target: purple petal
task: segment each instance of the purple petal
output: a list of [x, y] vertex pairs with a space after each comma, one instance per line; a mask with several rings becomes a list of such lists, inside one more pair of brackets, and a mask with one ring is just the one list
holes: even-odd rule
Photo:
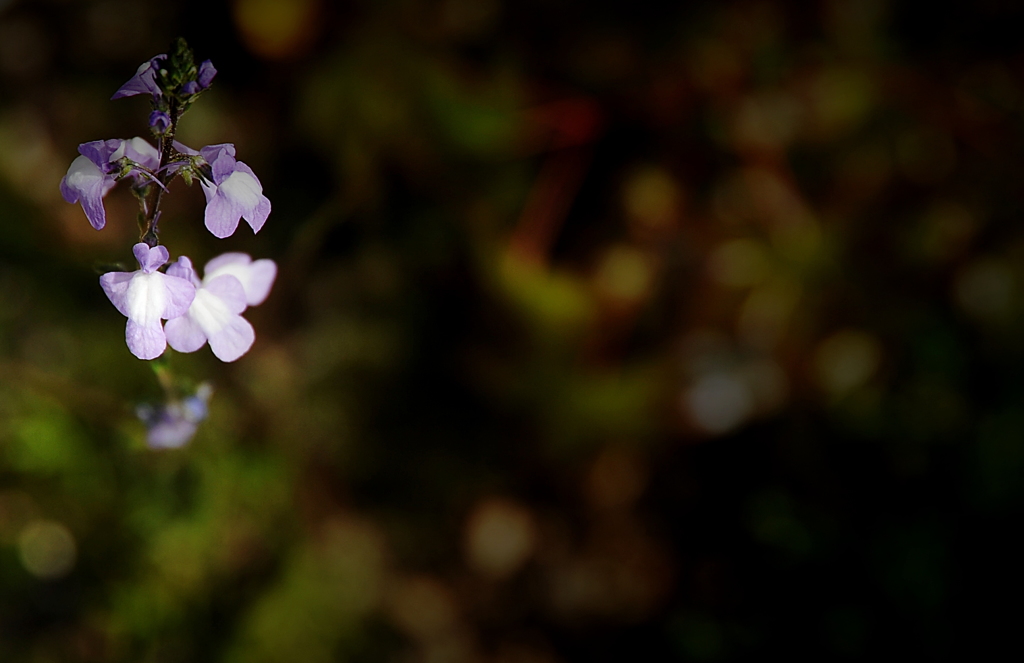
[[166, 57], [165, 53], [156, 56], [140, 66], [135, 75], [117, 90], [111, 98], [113, 100], [136, 95], [149, 93], [155, 96], [162, 93], [156, 82], [156, 74], [162, 62]]
[[106, 209], [103, 205], [103, 198], [104, 190], [109, 190], [110, 188], [99, 185], [90, 190], [82, 192], [82, 209], [85, 210], [85, 216], [94, 229], [101, 231], [106, 223]]
[[158, 322], [151, 325], [145, 326], [129, 319], [126, 326], [126, 341], [129, 349], [136, 357], [146, 360], [154, 359], [162, 354], [166, 348], [166, 339], [163, 328]]
[[189, 258], [185, 256], [181, 256], [177, 261], [169, 266], [166, 272], [167, 275], [185, 279], [191, 283], [197, 288], [200, 286], [200, 282], [196, 274], [193, 266]]
[[121, 139], [109, 139], [107, 140], [91, 141], [86, 143], [80, 144], [78, 150], [80, 154], [86, 157], [105, 172], [108, 168], [111, 155], [121, 149], [125, 141]]
[[195, 321], [188, 314], [168, 320], [164, 327], [167, 341], [174, 350], [185, 353], [193, 352], [201, 348], [207, 341], [206, 335]]
[[133, 252], [143, 272], [149, 274], [154, 272], [169, 260], [169, 253], [166, 247], [160, 245], [150, 248], [146, 243], [140, 242], [133, 246]]
[[208, 205], [213, 199], [217, 193], [217, 187], [208, 185], [207, 183], [201, 180], [200, 183], [205, 197]]
[[243, 212], [243, 210], [239, 208], [218, 191], [215, 195], [209, 198], [205, 213], [205, 225], [214, 236], [222, 239], [231, 235], [236, 229]]
[[206, 291], [220, 299], [224, 304], [229, 312], [236, 315], [242, 313], [247, 307], [246, 293], [241, 282], [234, 275], [224, 274], [211, 279], [207, 279], [202, 286]]
[[140, 267], [144, 265], [148, 259], [149, 253], [149, 247], [146, 243], [140, 242], [133, 246], [133, 253]]
[[206, 161], [211, 164], [223, 154], [234, 158], [236, 154], [234, 143], [223, 143], [205, 146], [199, 150]]
[[81, 202], [82, 206], [91, 225], [98, 230], [103, 228], [105, 224], [105, 210], [103, 206], [102, 199], [114, 184], [113, 179], [108, 176], [86, 155], [81, 155], [74, 159], [60, 185], [61, 194], [68, 203]]
[[200, 152], [203, 157], [211, 167], [213, 174], [214, 183], [219, 185], [236, 170], [235, 148], [233, 144], [227, 143], [203, 147]]
[[197, 81], [202, 88], [208, 88], [210, 85], [217, 72], [217, 71], [210, 60], [205, 60], [200, 65], [197, 76]]
[[249, 271], [250, 277], [248, 284], [243, 284], [246, 290], [248, 305], [253, 306], [261, 304], [268, 296], [277, 275], [277, 264], [271, 259], [261, 259], [253, 262]]
[[261, 195], [260, 200], [256, 208], [250, 211], [244, 217], [255, 233], [261, 229], [266, 221], [271, 211], [271, 204], [269, 200], [266, 196]]
[[135, 273], [123, 272], [110, 272], [100, 276], [100, 284], [108, 298], [119, 312], [127, 317], [129, 313], [127, 298], [128, 287]]
[[188, 280], [165, 274], [159, 274], [168, 295], [165, 308], [160, 317], [167, 319], [174, 319], [186, 314], [196, 295], [196, 287]]
[[97, 230], [102, 229], [105, 225], [105, 208], [102, 201], [103, 197], [110, 187], [104, 183], [100, 182], [87, 189], [80, 191], [81, 195], [80, 202], [87, 217], [91, 225]]
[[77, 191], [69, 187], [67, 183], [67, 175], [60, 181], [60, 191], [64, 200], [69, 203], [76, 203], [79, 199], [79, 195]]
[[165, 134], [171, 123], [171, 120], [168, 114], [162, 111], [155, 110], [150, 114], [149, 121], [149, 126], [153, 129], [156, 134], [161, 135]]
[[215, 184], [219, 185], [226, 179], [232, 175], [235, 171], [237, 162], [234, 157], [222, 151], [215, 160], [211, 164]]
[[209, 335], [209, 341], [211, 349], [217, 358], [225, 362], [233, 362], [247, 352], [253, 344], [255, 337], [254, 329], [249, 322], [240, 316], [232, 316], [231, 320], [218, 332]]
[[262, 187], [258, 179], [246, 165], [238, 161], [237, 168], [229, 176], [217, 182], [217, 189], [216, 196], [230, 202], [233, 209], [241, 212], [255, 232], [261, 228], [270, 212], [270, 202], [262, 193]]

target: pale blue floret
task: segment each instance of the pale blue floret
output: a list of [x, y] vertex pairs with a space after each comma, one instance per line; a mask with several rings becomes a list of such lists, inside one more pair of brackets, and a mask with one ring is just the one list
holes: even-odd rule
[[149, 405], [140, 405], [136, 410], [137, 417], [147, 426], [147, 443], [151, 448], [158, 449], [178, 448], [188, 443], [194, 436], [200, 423], [208, 416], [208, 403], [213, 389], [206, 383], [202, 383], [194, 394], [179, 401], [172, 401], [157, 407]]

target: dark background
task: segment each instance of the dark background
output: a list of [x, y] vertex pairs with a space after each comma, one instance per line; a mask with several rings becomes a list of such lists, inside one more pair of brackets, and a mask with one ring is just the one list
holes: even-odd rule
[[[484, 661], [761, 660], [767, 654], [853, 660], [899, 654], [936, 659], [984, 655], [1017, 645], [1024, 465], [1024, 252], [1022, 8], [1007, 2], [916, 3], [884, 1], [663, 3], [487, 0], [154, 2], [119, 0], [0, 0], [0, 661], [56, 661]], [[207, 351], [168, 355], [175, 373], [213, 385], [210, 414], [189, 446], [171, 451], [148, 450], [134, 407], [162, 398], [152, 371], [123, 345], [123, 321], [98, 288], [96, 264], [128, 260], [136, 236], [134, 201], [124, 184], [107, 196], [108, 227], [97, 233], [57, 189], [80, 142], [146, 134], [147, 100], [106, 101], [140, 64], [181, 36], [220, 70], [212, 88], [183, 119], [179, 139], [193, 147], [229, 141], [259, 176], [274, 209], [264, 229], [217, 241], [202, 226], [203, 195], [176, 181], [162, 217], [162, 243], [200, 264], [226, 250], [275, 259], [281, 271], [269, 300], [246, 314], [258, 332], [254, 348], [235, 364], [221, 364]]]

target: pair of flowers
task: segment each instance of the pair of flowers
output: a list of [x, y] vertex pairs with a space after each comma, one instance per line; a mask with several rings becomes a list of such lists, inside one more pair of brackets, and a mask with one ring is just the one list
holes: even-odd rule
[[109, 272], [100, 277], [100, 285], [118, 311], [127, 317], [126, 342], [131, 352], [141, 359], [153, 359], [161, 355], [168, 344], [179, 352], [195, 352], [208, 342], [215, 356], [226, 362], [234, 361], [247, 352], [254, 342], [255, 334], [251, 324], [241, 316], [247, 307], [260, 304], [265, 300], [276, 276], [276, 264], [269, 259], [253, 260], [245, 253], [226, 253], [206, 263], [202, 281], [197, 275], [189, 258], [182, 256], [163, 272], [158, 269], [169, 261], [169, 251], [163, 246], [150, 247], [141, 241], [132, 248], [141, 269], [133, 272]]
[[[243, 217], [256, 233], [260, 230], [270, 213], [271, 206], [256, 175], [249, 166], [235, 158], [235, 146], [228, 143], [203, 147], [198, 152], [175, 141], [173, 145], [182, 158], [167, 164], [162, 169], [172, 171], [185, 168], [196, 171], [206, 198], [205, 225], [218, 239], [232, 235]], [[106, 217], [103, 199], [119, 179], [130, 177], [138, 188], [151, 185], [164, 186], [160, 181], [160, 154], [154, 146], [140, 136], [128, 140], [116, 139], [87, 142], [79, 146], [80, 155], [72, 163], [60, 186], [63, 197], [69, 203], [80, 202], [91, 225], [98, 230], [105, 226]]]

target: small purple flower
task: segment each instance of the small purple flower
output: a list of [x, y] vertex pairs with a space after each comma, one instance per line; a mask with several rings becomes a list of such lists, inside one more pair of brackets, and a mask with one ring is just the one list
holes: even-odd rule
[[164, 352], [167, 342], [160, 320], [177, 318], [187, 312], [196, 295], [195, 285], [188, 280], [156, 271], [169, 260], [169, 253], [164, 246], [149, 247], [141, 241], [132, 248], [141, 269], [134, 272], [109, 272], [100, 277], [100, 285], [118, 311], [128, 318], [126, 329], [126, 342], [131, 352], [140, 359], [154, 359]]
[[[116, 182], [114, 170], [117, 161], [124, 157], [150, 170], [155, 170], [159, 164], [159, 154], [153, 146], [139, 136], [130, 140], [114, 139], [84, 143], [79, 146], [80, 156], [75, 159], [59, 185], [63, 198], [70, 203], [80, 202], [91, 225], [98, 230], [105, 226], [105, 210], [102, 200]], [[136, 167], [127, 173], [139, 182], [150, 177]]]
[[171, 118], [167, 113], [159, 110], [155, 110], [150, 114], [149, 121], [149, 125], [156, 135], [162, 136], [167, 131], [171, 124]]
[[207, 417], [208, 411], [207, 405], [213, 389], [206, 383], [202, 383], [194, 394], [179, 401], [171, 401], [157, 408], [149, 405], [141, 405], [136, 409], [137, 416], [147, 427], [147, 442], [150, 447], [156, 449], [178, 448], [189, 442], [195, 434], [199, 423]]
[[134, 76], [117, 90], [111, 98], [113, 100], [140, 94], [151, 94], [156, 98], [163, 94], [156, 80], [156, 76], [162, 65], [163, 61], [167, 58], [166, 54], [159, 54], [141, 65]]
[[196, 288], [196, 296], [186, 314], [168, 321], [165, 328], [168, 343], [178, 352], [193, 352], [199, 349], [208, 341], [215, 356], [225, 362], [235, 361], [250, 349], [255, 339], [253, 327], [240, 315], [250, 303], [258, 304], [266, 298], [276, 274], [276, 264], [266, 259], [253, 262], [247, 254], [233, 253], [223, 255], [207, 263], [205, 278], [200, 282], [189, 259], [183, 256], [168, 268], [168, 274], [188, 279]]
[[254, 232], [258, 232], [265, 222], [271, 210], [271, 203], [263, 193], [262, 186], [253, 171], [245, 163], [235, 160], [235, 149], [233, 144], [220, 144], [201, 148], [200, 153], [211, 167], [213, 178], [212, 183], [201, 182], [207, 201], [205, 224], [214, 236], [221, 238], [229, 237], [236, 229], [241, 218], [245, 218]]

